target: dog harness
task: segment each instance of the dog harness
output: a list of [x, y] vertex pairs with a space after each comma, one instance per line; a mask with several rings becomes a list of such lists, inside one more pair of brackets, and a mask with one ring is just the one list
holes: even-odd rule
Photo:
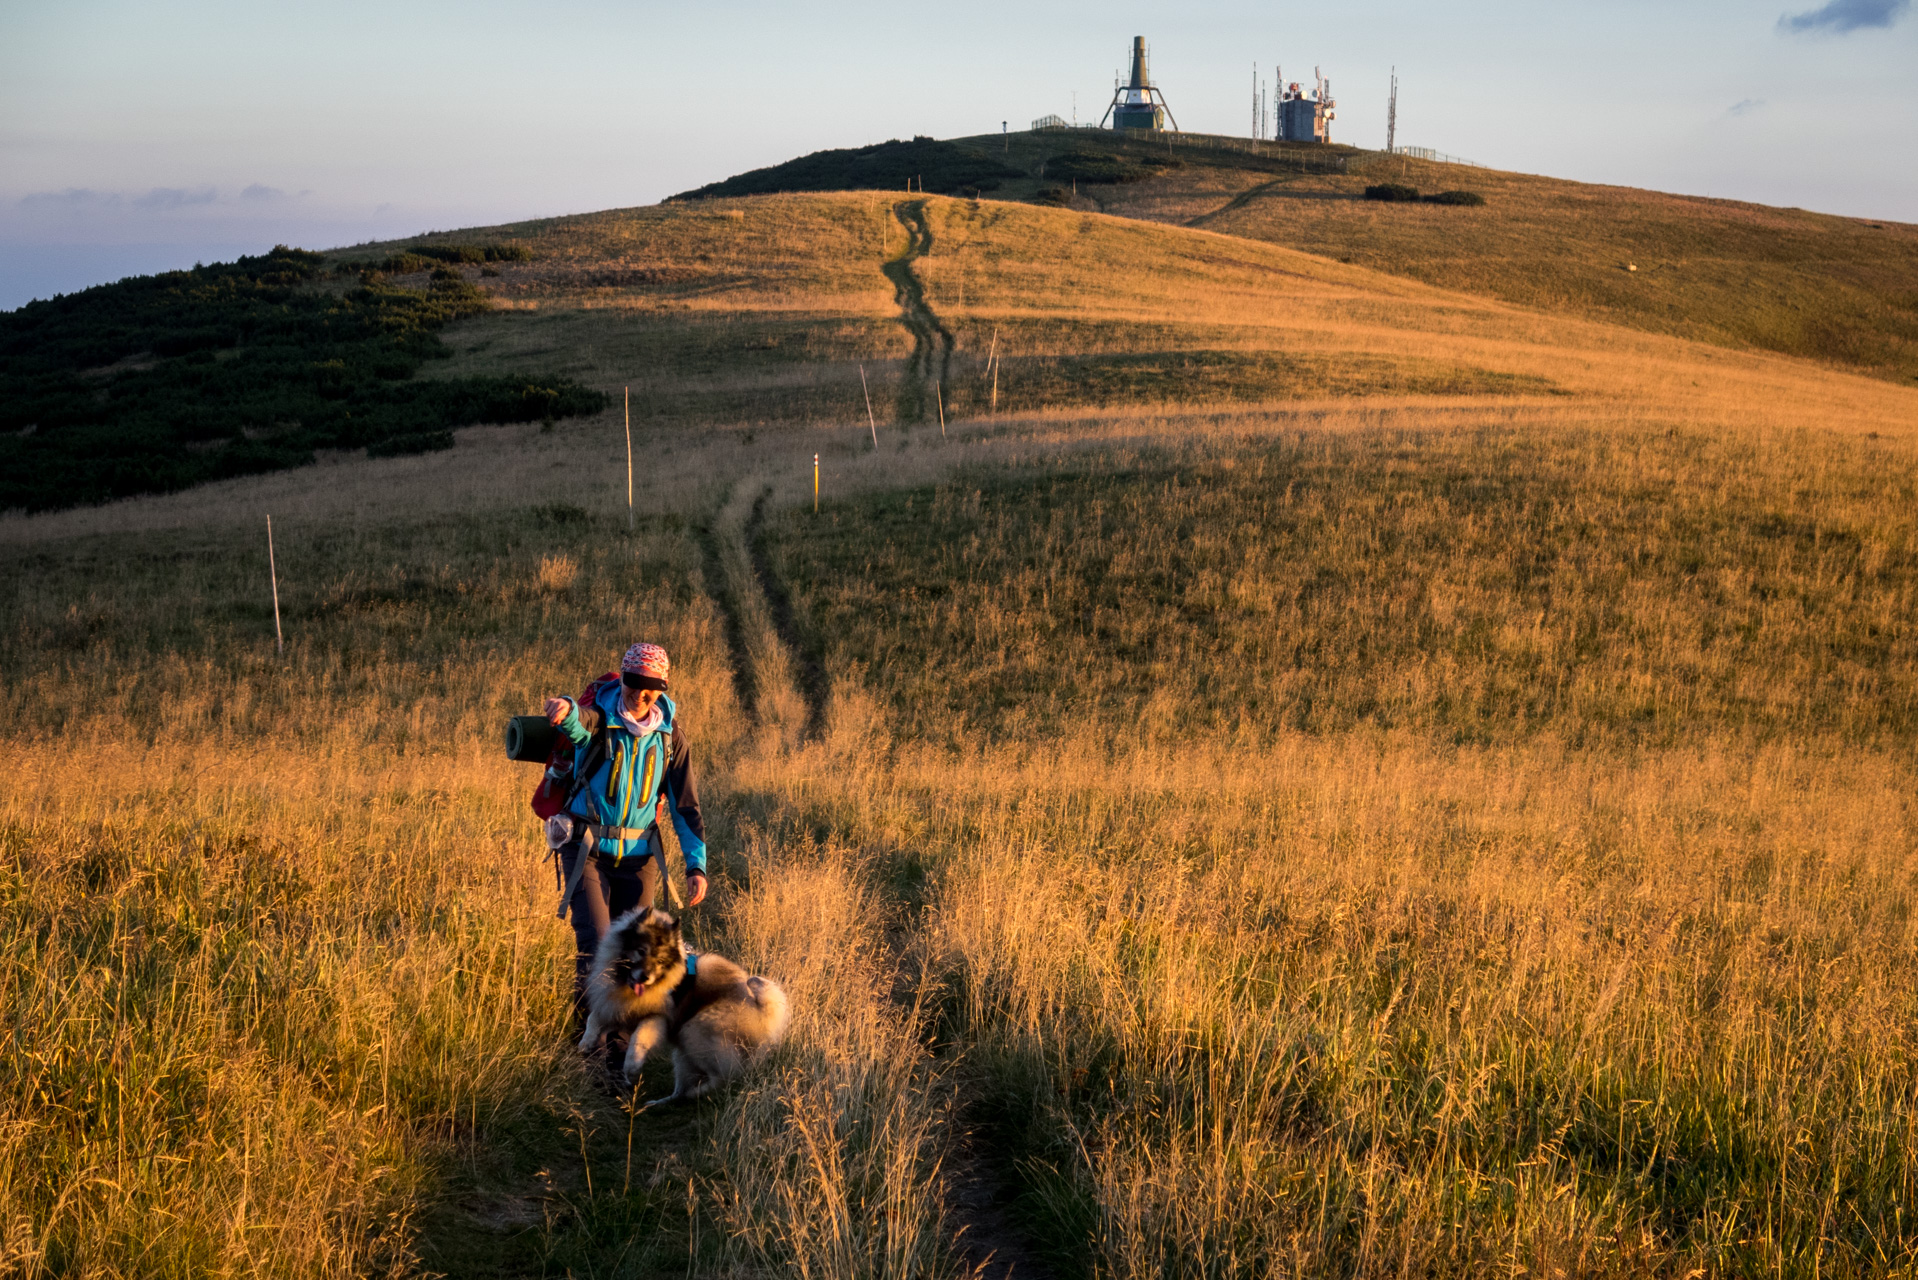
[[683, 1026], [717, 998], [713, 995], [701, 1000], [696, 994], [694, 989], [697, 972], [697, 953], [687, 952], [685, 972], [668, 994], [672, 1007], [668, 1019], [667, 1035], [669, 1040], [676, 1040], [680, 1030]]

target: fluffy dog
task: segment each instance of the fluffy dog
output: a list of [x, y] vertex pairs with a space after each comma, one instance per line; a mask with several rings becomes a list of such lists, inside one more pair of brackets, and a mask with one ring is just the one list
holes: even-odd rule
[[774, 981], [746, 973], [737, 964], [716, 955], [687, 956], [678, 919], [661, 910], [640, 907], [616, 919], [599, 943], [587, 989], [588, 1021], [579, 1049], [589, 1054], [611, 1029], [631, 1031], [623, 1068], [628, 1084], [637, 1083], [643, 1062], [663, 1041], [673, 1046], [674, 1092], [645, 1106], [695, 1099], [740, 1073], [755, 1056], [781, 1041], [791, 1017], [786, 994]]

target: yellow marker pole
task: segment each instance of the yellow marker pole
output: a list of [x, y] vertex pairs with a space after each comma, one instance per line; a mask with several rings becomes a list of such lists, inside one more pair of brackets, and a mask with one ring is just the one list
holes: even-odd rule
[[819, 454], [815, 453], [813, 461], [814, 501], [814, 510], [817, 515], [819, 508], [820, 480]]
[[634, 530], [635, 526], [632, 451], [630, 424], [630, 386], [624, 388], [626, 453], [628, 493], [629, 532]]
[[943, 409], [942, 383], [936, 382], [935, 387], [939, 410], [939, 418], [942, 438], [942, 442], [947, 439], [945, 419]]

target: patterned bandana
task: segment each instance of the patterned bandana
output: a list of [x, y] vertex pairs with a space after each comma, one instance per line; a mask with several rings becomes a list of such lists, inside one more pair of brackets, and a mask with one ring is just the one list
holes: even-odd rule
[[621, 668], [623, 682], [631, 687], [664, 691], [668, 687], [669, 659], [665, 650], [657, 645], [639, 641], [630, 647], [622, 659]]

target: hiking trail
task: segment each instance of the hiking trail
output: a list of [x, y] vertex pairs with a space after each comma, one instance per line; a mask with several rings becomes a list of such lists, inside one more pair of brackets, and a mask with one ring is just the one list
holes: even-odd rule
[[931, 253], [933, 238], [926, 216], [926, 201], [917, 200], [894, 203], [892, 213], [908, 233], [908, 245], [901, 255], [882, 264], [882, 271], [895, 286], [895, 300], [901, 309], [900, 320], [913, 335], [914, 346], [896, 404], [896, 416], [901, 423], [924, 421], [933, 410], [926, 393], [944, 382], [956, 339], [926, 302], [924, 285], [911, 268], [914, 261]]
[[[757, 472], [739, 477], [716, 512], [698, 529], [713, 596], [721, 612], [735, 687], [753, 720], [792, 750], [824, 737], [830, 686], [822, 657], [807, 645], [794, 603], [772, 560], [766, 521], [777, 490], [767, 475]], [[1008, 1207], [1013, 1177], [965, 1125], [966, 1101], [960, 1100], [957, 1123], [943, 1154], [943, 1196], [950, 1246], [971, 1280], [1047, 1280], [1050, 1275]], [[936, 368], [945, 351], [929, 335], [923, 348], [927, 358], [922, 368]], [[929, 318], [921, 334], [943, 334]]]

